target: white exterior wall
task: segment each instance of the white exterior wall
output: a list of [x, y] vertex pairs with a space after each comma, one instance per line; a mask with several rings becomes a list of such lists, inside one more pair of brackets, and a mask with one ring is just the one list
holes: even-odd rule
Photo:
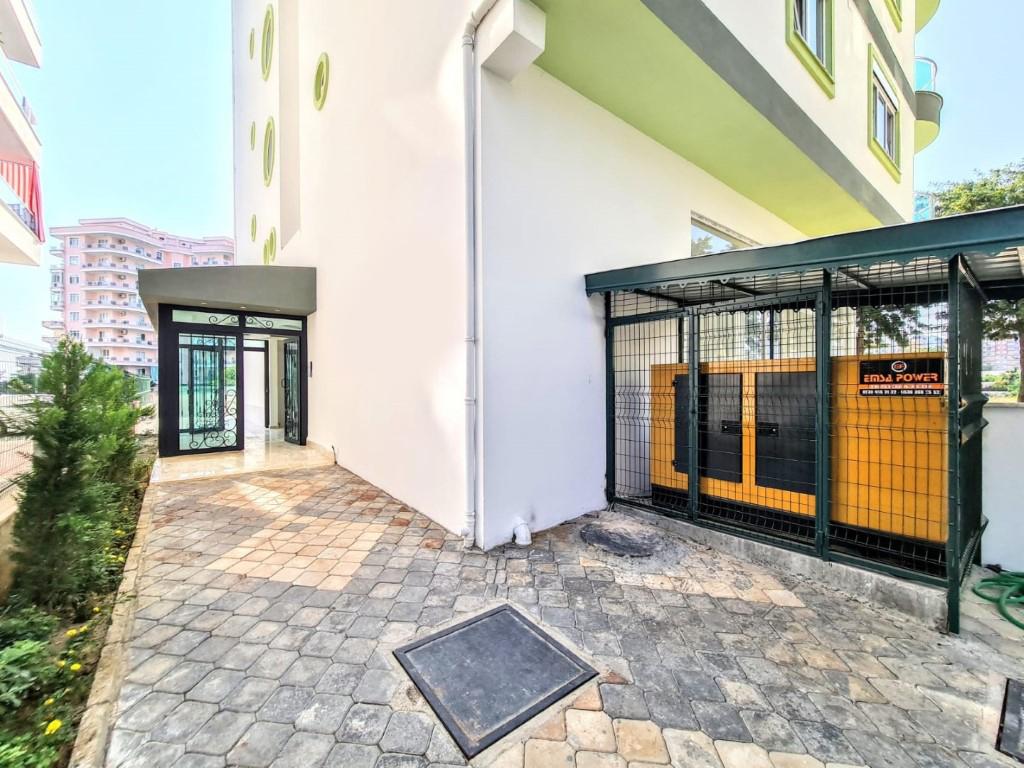
[[[901, 100], [900, 125], [901, 181], [897, 182], [869, 148], [867, 106], [869, 102], [869, 44], [873, 42], [862, 16], [852, 0], [834, 0], [834, 63], [835, 97], [830, 99], [786, 43], [786, 2], [782, 0], [767, 2], [749, 2], [742, 0], [703, 0], [730, 31], [814, 121], [879, 192], [909, 221], [913, 214], [914, 104], [906, 104], [901, 90], [897, 92]], [[911, 84], [914, 80], [914, 0], [903, 0], [905, 8], [902, 31], [898, 32], [884, 0], [872, 0], [871, 4]]]
[[[464, 390], [465, 243], [461, 33], [470, 10], [468, 0], [425, 4], [389, 0], [300, 0], [297, 82], [284, 84], [298, 89], [300, 225], [296, 234], [280, 248], [276, 264], [317, 267], [318, 309], [309, 319], [309, 440], [335, 450], [337, 461], [453, 531], [461, 531], [465, 514], [465, 421]], [[239, 263], [261, 262], [264, 237], [273, 225], [281, 238], [279, 178], [296, 170], [277, 165], [271, 187], [263, 186], [261, 158], [263, 127], [267, 114], [276, 114], [281, 93], [277, 50], [269, 81], [263, 81], [259, 66], [259, 37], [266, 3], [261, 0], [234, 0], [236, 224]], [[312, 81], [317, 60], [322, 51], [330, 56], [330, 85], [323, 111], [314, 110]], [[248, 29], [256, 28], [257, 50], [254, 60], [248, 59]], [[256, 243], [249, 241], [249, 218], [255, 212], [260, 223]], [[257, 149], [249, 150], [249, 123], [257, 122]]]
[[762, 243], [797, 240], [801, 233], [534, 66], [509, 83], [484, 70], [482, 74], [482, 326], [483, 546], [490, 547], [510, 539], [515, 518], [521, 517], [538, 531], [604, 506], [605, 438], [604, 330], [602, 298], [585, 296], [583, 275], [590, 272], [677, 258], [690, 253], [690, 216], [693, 209]]
[[983, 413], [989, 424], [983, 432], [983, 514], [990, 520], [982, 541], [982, 561], [986, 564], [999, 564], [1006, 570], [1024, 571], [1024, 510], [1021, 505], [1020, 480], [1020, 440], [1024, 430], [1024, 405], [1010, 404], [988, 404]]

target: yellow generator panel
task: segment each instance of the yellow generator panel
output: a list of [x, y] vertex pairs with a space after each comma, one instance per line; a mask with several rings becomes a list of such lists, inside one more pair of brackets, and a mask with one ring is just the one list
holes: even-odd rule
[[[946, 540], [948, 506], [947, 475], [948, 426], [943, 354], [913, 354], [896, 357], [864, 355], [832, 358], [830, 462], [830, 522], [854, 528], [939, 543]], [[790, 516], [815, 517], [817, 461], [817, 394], [814, 358], [793, 359], [702, 363], [699, 383], [700, 491], [703, 499]], [[651, 484], [655, 498], [683, 498], [689, 486], [689, 445], [690, 389], [687, 364], [660, 364], [651, 366]]]

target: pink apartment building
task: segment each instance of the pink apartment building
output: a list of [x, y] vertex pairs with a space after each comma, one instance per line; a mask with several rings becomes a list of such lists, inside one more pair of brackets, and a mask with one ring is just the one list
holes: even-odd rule
[[65, 334], [82, 341], [93, 355], [136, 375], [158, 379], [157, 335], [139, 296], [138, 272], [150, 269], [177, 269], [234, 264], [234, 240], [227, 237], [190, 238], [150, 228], [126, 218], [81, 219], [77, 225], [50, 228], [50, 234], [62, 242], [50, 252], [59, 262], [51, 266], [50, 309], [61, 313], [61, 319], [42, 323], [53, 334], [43, 339], [52, 343]]

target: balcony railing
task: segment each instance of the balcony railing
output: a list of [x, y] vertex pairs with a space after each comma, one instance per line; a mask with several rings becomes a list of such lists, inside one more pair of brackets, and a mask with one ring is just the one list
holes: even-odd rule
[[915, 90], [920, 91], [937, 91], [936, 83], [937, 75], [937, 65], [935, 61], [926, 57], [917, 57], [915, 60]]
[[[2, 176], [0, 176], [0, 200], [24, 225], [28, 229], [36, 236], [36, 217], [28, 208], [26, 204], [17, 194]], [[5, 58], [0, 54], [0, 61]]]
[[20, 84], [15, 75], [9, 59], [5, 56], [0, 56], [0, 75], [11, 92], [20, 110], [26, 119], [30, 126], [35, 126], [36, 122], [35, 116]]

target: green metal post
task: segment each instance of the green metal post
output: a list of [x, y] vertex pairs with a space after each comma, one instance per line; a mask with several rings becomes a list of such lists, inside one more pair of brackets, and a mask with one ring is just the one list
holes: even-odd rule
[[606, 498], [609, 504], [613, 502], [615, 495], [616, 465], [615, 458], [615, 381], [614, 358], [614, 337], [615, 327], [612, 322], [612, 297], [611, 292], [604, 292], [605, 318], [606, 370]]
[[700, 324], [700, 315], [692, 310], [688, 315], [689, 328], [688, 365], [689, 403], [690, 410], [688, 416], [689, 442], [688, 471], [688, 495], [690, 518], [696, 520], [699, 516], [700, 478], [699, 456], [700, 382], [700, 344], [699, 340]]
[[830, 514], [830, 488], [831, 378], [832, 274], [826, 268], [822, 273], [822, 287], [816, 302], [816, 387], [817, 391], [816, 410], [817, 429], [815, 450], [816, 454], [816, 503], [815, 546], [818, 556], [825, 559], [829, 558], [828, 537]]
[[960, 415], [959, 358], [960, 270], [961, 256], [957, 255], [949, 261], [948, 308], [947, 376], [948, 398], [948, 488], [947, 511], [948, 525], [946, 549], [947, 587], [947, 626], [950, 633], [959, 633], [960, 615], [960, 543], [959, 538], [960, 496], [959, 490], [960, 482]]

